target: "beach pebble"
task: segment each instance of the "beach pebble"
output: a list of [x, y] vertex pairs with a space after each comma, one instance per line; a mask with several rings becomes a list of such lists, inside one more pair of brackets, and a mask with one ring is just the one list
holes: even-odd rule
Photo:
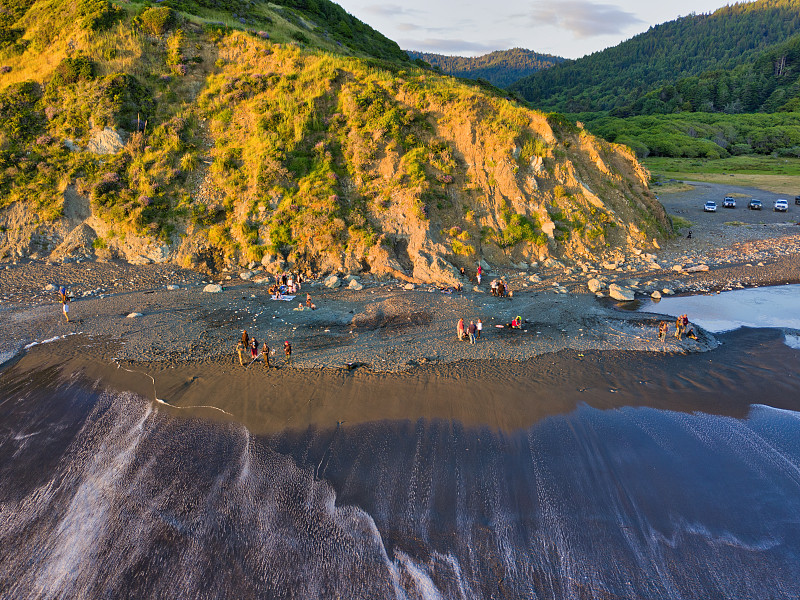
[[130, 313], [129, 313], [126, 318], [136, 318], [141, 317], [144, 315], [142, 313], [134, 312]]
[[672, 289], [668, 288], [664, 288], [663, 287], [662, 292], [664, 295], [672, 295], [675, 293]]
[[223, 291], [223, 287], [217, 284], [207, 284], [203, 289], [204, 292], [211, 293], [219, 293]]
[[676, 272], [680, 272], [683, 271], [683, 266], [679, 264], [677, 264], [672, 266], [672, 270]]
[[651, 298], [656, 299], [661, 299], [661, 294], [659, 291], [655, 290], [650, 294]]

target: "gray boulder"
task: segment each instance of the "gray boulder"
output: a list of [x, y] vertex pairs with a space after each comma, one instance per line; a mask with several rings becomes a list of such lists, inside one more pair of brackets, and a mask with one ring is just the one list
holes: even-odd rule
[[609, 287], [609, 295], [614, 299], [620, 301], [630, 301], [634, 300], [635, 296], [634, 291], [628, 288], [620, 286], [617, 284], [611, 284]]
[[223, 287], [217, 284], [208, 284], [203, 288], [203, 292], [210, 293], [219, 293], [223, 291]]

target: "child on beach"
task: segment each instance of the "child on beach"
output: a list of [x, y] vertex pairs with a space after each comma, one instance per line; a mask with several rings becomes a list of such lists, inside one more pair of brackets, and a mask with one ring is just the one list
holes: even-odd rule
[[263, 360], [265, 368], [269, 369], [270, 367], [269, 359], [270, 349], [267, 343], [264, 341], [261, 351], [262, 360]]
[[290, 345], [289, 341], [285, 341], [284, 344], [284, 350], [286, 359], [286, 363], [287, 365], [291, 364], [292, 348], [291, 343]]
[[244, 357], [245, 346], [241, 340], [237, 343], [236, 350], [238, 354], [239, 360], [241, 366], [245, 366], [244, 365], [243, 361]]
[[62, 310], [64, 315], [67, 322], [69, 322], [69, 298], [67, 294], [66, 287], [62, 286], [59, 291], [59, 299], [62, 304]]
[[476, 337], [479, 341], [481, 338], [482, 326], [482, 322], [479, 318], [476, 323]]

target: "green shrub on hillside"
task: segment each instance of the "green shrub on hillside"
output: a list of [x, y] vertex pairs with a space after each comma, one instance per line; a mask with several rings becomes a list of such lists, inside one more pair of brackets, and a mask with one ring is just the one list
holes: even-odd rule
[[82, 80], [89, 80], [94, 78], [95, 72], [95, 65], [89, 58], [82, 56], [74, 58], [66, 58], [61, 61], [54, 71], [48, 87], [53, 86], [58, 87], [75, 83]]
[[77, 11], [81, 26], [85, 29], [92, 31], [100, 31], [109, 28], [122, 14], [121, 10], [107, 0], [78, 0], [77, 7]]
[[16, 84], [12, 84], [0, 93], [0, 131], [9, 139], [19, 144], [30, 140], [42, 132], [46, 121], [44, 114], [37, 108], [37, 104], [42, 95], [41, 85], [30, 80]]
[[174, 27], [177, 21], [174, 11], [168, 7], [153, 7], [145, 9], [137, 18], [136, 22], [143, 31], [152, 35], [162, 35]]

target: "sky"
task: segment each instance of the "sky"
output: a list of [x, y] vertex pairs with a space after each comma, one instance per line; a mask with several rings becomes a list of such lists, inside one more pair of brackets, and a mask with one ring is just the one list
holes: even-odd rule
[[402, 49], [465, 56], [477, 56], [493, 51], [519, 47], [569, 58], [577, 58], [615, 45], [655, 25], [693, 13], [708, 13], [730, 3], [722, 0], [613, 0], [607, 1], [575, 0], [407, 0], [334, 0], [347, 11], [398, 43]]

